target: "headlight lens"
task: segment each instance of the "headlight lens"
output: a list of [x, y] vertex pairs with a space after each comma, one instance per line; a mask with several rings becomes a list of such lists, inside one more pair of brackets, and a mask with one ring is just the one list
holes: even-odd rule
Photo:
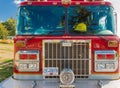
[[111, 63], [107, 64], [106, 63], [106, 68], [109, 69], [115, 69], [115, 64], [113, 63], [109, 64]]
[[29, 64], [29, 68], [32, 69], [33, 69], [37, 68], [37, 64]]
[[98, 61], [100, 62], [96, 62], [95, 69], [96, 72], [112, 72], [116, 70], [117, 68], [118, 63], [115, 61], [111, 62], [107, 61]]
[[19, 64], [19, 67], [22, 69], [26, 69], [27, 68], [27, 64], [23, 63], [25, 64]]
[[24, 72], [31, 71], [31, 72], [35, 71], [39, 71], [39, 67], [38, 62], [36, 63], [20, 63], [18, 69], [19, 71]]
[[103, 64], [99, 63], [98, 65], [97, 63], [97, 69], [105, 69], [105, 64]]

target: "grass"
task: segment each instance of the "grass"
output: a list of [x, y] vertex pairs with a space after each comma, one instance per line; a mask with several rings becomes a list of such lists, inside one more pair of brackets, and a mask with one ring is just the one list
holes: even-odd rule
[[0, 43], [0, 82], [11, 76], [13, 73], [13, 44], [6, 44]]
[[2, 63], [0, 63], [0, 82], [4, 80], [13, 74], [13, 60], [9, 60], [5, 61], [2, 61]]

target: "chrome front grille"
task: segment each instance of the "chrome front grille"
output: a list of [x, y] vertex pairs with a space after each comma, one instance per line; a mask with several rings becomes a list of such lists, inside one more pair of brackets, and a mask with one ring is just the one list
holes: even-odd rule
[[91, 47], [91, 41], [89, 40], [45, 40], [43, 41], [44, 49], [43, 48], [44, 55], [45, 67], [58, 67], [59, 71], [59, 75], [61, 71], [65, 68], [70, 68], [74, 73], [76, 78], [88, 78], [88, 77], [90, 73], [90, 61], [91, 53], [90, 55]]

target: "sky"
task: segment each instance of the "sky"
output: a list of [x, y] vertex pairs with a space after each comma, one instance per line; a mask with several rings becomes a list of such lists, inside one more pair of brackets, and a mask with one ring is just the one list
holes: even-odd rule
[[[14, 0], [0, 0], [0, 22], [3, 21], [7, 21], [7, 19], [11, 17], [16, 18], [17, 18], [17, 13], [18, 7], [17, 3], [16, 5]], [[118, 29], [120, 29], [120, 25], [119, 27], [120, 21], [120, 5], [119, 7], [120, 3], [120, 0], [105, 0], [107, 1], [111, 1], [115, 9], [115, 11], [119, 14], [117, 15], [118, 21], [117, 19], [118, 23]], [[120, 30], [118, 33], [120, 34]], [[20, 0], [15, 0], [18, 1]]]
[[17, 6], [14, 2], [14, 0], [0, 0], [0, 21], [5, 21], [10, 17], [16, 18], [17, 14]]

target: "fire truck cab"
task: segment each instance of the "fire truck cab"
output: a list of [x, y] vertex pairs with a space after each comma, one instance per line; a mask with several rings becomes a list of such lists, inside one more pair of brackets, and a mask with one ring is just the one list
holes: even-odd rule
[[[119, 39], [117, 35], [116, 19], [113, 7], [111, 3], [103, 0], [26, 0], [21, 2], [19, 6], [18, 17], [16, 32], [16, 36], [14, 40], [14, 71], [13, 78], [19, 86], [18, 88], [24, 88], [23, 86], [27, 86], [25, 88], [120, 88], [120, 74], [119, 63], [120, 65], [119, 58], [120, 60], [119, 53]], [[34, 85], [31, 86], [33, 81]]]

